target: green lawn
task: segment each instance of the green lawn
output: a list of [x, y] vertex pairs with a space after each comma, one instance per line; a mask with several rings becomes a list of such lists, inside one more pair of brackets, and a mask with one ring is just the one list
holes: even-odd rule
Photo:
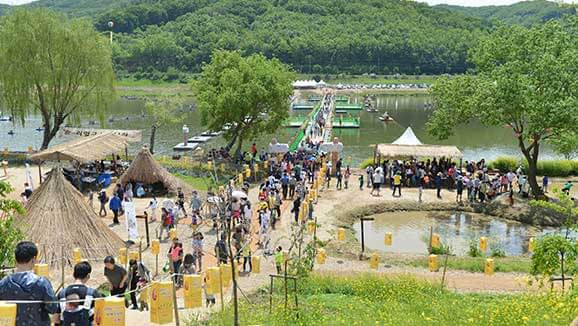
[[[480, 294], [458, 293], [446, 290], [440, 290], [438, 286], [409, 277], [393, 278], [376, 277], [368, 274], [337, 278], [333, 277], [314, 276], [300, 281], [299, 298], [299, 309], [283, 310], [283, 295], [281, 291], [275, 294], [273, 312], [269, 315], [268, 295], [266, 290], [252, 298], [254, 304], [250, 304], [242, 298], [240, 302], [240, 325], [466, 325], [568, 325], [578, 313], [577, 294]], [[224, 313], [216, 313], [207, 321], [201, 323], [208, 325], [232, 325], [232, 310], [229, 306]], [[189, 321], [190, 325], [197, 325], [200, 321]], [[290, 307], [294, 300], [290, 293]], [[276, 288], [282, 289], [280, 282]]]
[[213, 189], [215, 188], [215, 184], [213, 179], [209, 177], [195, 177], [181, 174], [177, 173], [174, 173], [174, 175], [185, 182], [191, 186], [196, 190], [204, 192], [208, 190], [209, 186], [213, 187]]
[[[495, 272], [513, 272], [530, 273], [531, 261], [529, 257], [505, 257], [503, 258], [494, 258], [495, 268]], [[447, 268], [451, 270], [463, 270], [473, 272], [484, 272], [485, 257], [463, 257], [449, 256]], [[418, 267], [428, 268], [428, 259], [425, 255], [423, 258], [411, 258], [395, 260], [388, 262], [386, 257], [384, 261], [395, 265], [406, 265]], [[445, 256], [441, 255], [438, 257], [440, 268], [443, 268]]]

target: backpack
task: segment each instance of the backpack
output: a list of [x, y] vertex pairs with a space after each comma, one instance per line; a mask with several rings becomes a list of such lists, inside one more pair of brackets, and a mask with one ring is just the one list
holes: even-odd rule
[[71, 288], [68, 287], [62, 291], [59, 298], [61, 301], [73, 299], [83, 299], [85, 302], [78, 302], [76, 307], [73, 308], [69, 306], [64, 302], [60, 302], [61, 311], [62, 326], [92, 326], [91, 315], [91, 309], [95, 293], [94, 289], [83, 286], [78, 289], [84, 289], [84, 291], [80, 290], [79, 293], [66, 293]]

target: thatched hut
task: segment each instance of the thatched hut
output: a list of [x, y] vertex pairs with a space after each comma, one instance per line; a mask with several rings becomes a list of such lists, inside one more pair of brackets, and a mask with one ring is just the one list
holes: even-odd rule
[[39, 245], [40, 253], [48, 264], [53, 265], [59, 264], [62, 256], [70, 260], [74, 249], [80, 247], [83, 259], [102, 259], [107, 255], [115, 255], [121, 247], [126, 246], [121, 238], [107, 226], [88, 204], [83, 195], [66, 180], [60, 167], [56, 167], [51, 171], [49, 176], [32, 195], [26, 206], [26, 213], [18, 219], [19, 226], [25, 234], [27, 240], [35, 242]]
[[160, 190], [166, 192], [174, 194], [180, 187], [185, 193], [189, 193], [192, 191], [192, 187], [180, 180], [169, 172], [156, 161], [147, 147], [143, 147], [136, 157], [134, 159], [130, 166], [119, 179], [118, 182], [124, 186], [128, 183], [147, 185], [153, 187], [156, 191]]

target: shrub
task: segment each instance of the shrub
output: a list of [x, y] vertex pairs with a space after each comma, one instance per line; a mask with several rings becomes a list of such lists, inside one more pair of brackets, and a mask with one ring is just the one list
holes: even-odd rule
[[366, 159], [360, 164], [360, 168], [362, 169], [366, 169], [368, 166], [373, 165], [374, 161], [374, 159], [372, 158], [368, 158]]
[[[578, 175], [578, 160], [540, 160], [537, 165], [537, 175], [546, 175], [550, 177], [563, 177], [575, 175]], [[510, 171], [515, 171], [521, 163], [524, 171], [527, 171], [528, 167], [526, 160], [520, 160], [514, 157], [506, 156], [502, 156], [488, 163], [488, 167], [491, 169], [496, 169], [503, 173]]]
[[488, 163], [489, 168], [492, 169], [496, 169], [503, 173], [507, 173], [509, 171], [515, 171], [520, 164], [520, 161], [514, 157], [506, 156], [501, 156], [492, 161]]
[[469, 247], [468, 254], [470, 257], [481, 257], [482, 255], [482, 253], [478, 246], [477, 242], [475, 240], [471, 240], [469, 243]]

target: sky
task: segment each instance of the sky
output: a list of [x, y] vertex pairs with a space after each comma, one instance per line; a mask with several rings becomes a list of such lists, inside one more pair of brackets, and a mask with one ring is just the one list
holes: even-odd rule
[[[448, 4], [466, 6], [474, 6], [497, 5], [508, 5], [514, 3], [519, 2], [519, 0], [416, 0], [422, 2], [426, 2], [431, 5], [442, 4]], [[35, 0], [0, 0], [0, 3], [15, 5], [32, 2]], [[569, 3], [578, 3], [578, 0], [563, 0], [564, 2]]]

